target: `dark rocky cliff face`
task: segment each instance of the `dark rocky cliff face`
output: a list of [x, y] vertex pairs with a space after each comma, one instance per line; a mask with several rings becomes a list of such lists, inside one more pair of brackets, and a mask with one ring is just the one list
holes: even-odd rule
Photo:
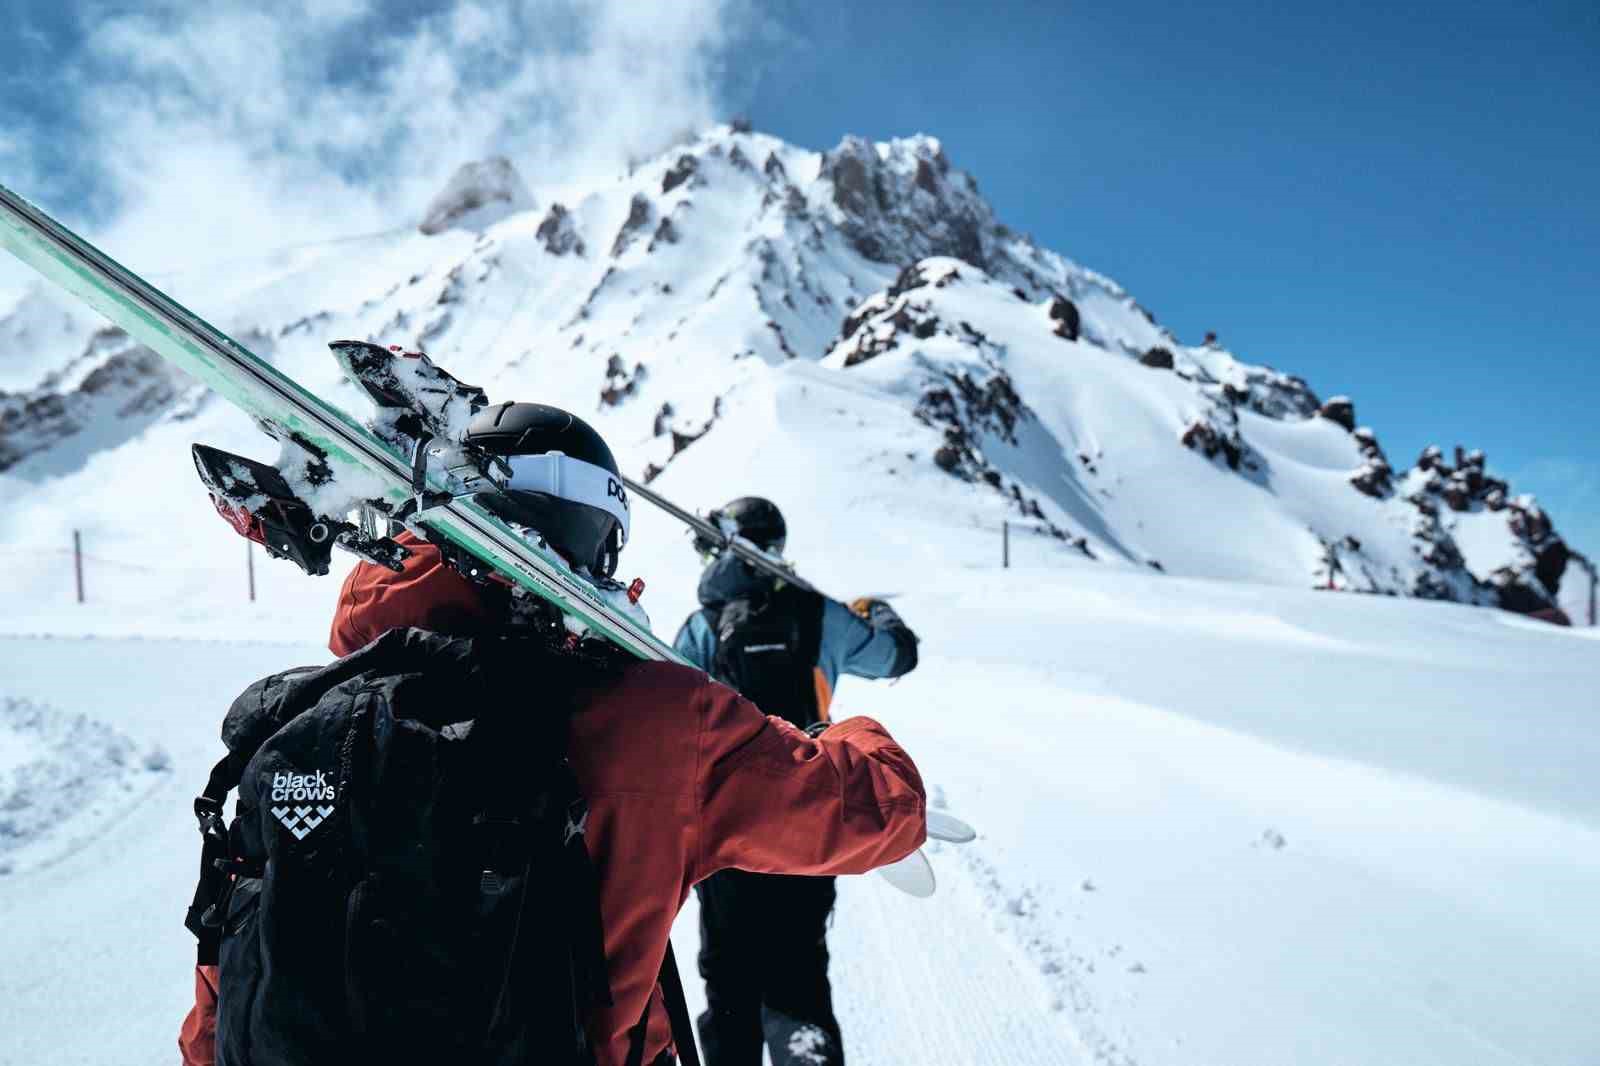
[[0, 393], [0, 471], [10, 470], [84, 432], [98, 427], [119, 435], [149, 424], [171, 407], [182, 389], [182, 380], [164, 360], [117, 329], [107, 328], [94, 335], [81, 355], [33, 389], [17, 393]]

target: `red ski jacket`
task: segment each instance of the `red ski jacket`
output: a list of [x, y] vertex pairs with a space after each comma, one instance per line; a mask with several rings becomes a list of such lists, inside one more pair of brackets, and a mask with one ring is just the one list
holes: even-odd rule
[[[628, 1032], [651, 1002], [645, 1063], [670, 1048], [669, 1026], [656, 982], [674, 918], [695, 883], [722, 869], [809, 875], [858, 874], [900, 859], [924, 842], [925, 793], [915, 764], [876, 721], [858, 717], [839, 722], [814, 739], [780, 719], [767, 717], [742, 697], [692, 667], [638, 661], [573, 717], [571, 761], [590, 808], [586, 839], [600, 879], [600, 904], [614, 1004], [591, 1019], [590, 1032], [601, 1066], [620, 1066], [627, 1056]], [[474, 587], [443, 563], [435, 549], [408, 537], [413, 553], [400, 574], [362, 563], [344, 583], [329, 647], [340, 656], [353, 652], [392, 627], [417, 626], [443, 632], [468, 632], [486, 618]], [[212, 1066], [216, 975], [202, 971], [196, 978], [197, 1002], [179, 1037], [185, 1066]]]

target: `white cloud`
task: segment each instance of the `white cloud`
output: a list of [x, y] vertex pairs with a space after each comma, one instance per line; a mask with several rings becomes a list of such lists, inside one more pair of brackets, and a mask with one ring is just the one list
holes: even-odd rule
[[[650, 0], [458, 0], [429, 15], [402, 21], [364, 0], [295, 0], [270, 6], [225, 0], [205, 5], [161, 2], [134, 14], [84, 13], [85, 44], [68, 66], [82, 123], [77, 156], [92, 169], [95, 190], [116, 206], [93, 234], [136, 269], [158, 270], [195, 259], [216, 260], [263, 248], [414, 223], [427, 200], [460, 163], [492, 153], [509, 154], [534, 184], [591, 176], [620, 168], [629, 157], [662, 148], [681, 132], [723, 118], [718, 73], [757, 21], [741, 0], [683, 4]], [[73, 219], [86, 216], [86, 207], [51, 203]], [[19, 150], [0, 140], [0, 162]]]

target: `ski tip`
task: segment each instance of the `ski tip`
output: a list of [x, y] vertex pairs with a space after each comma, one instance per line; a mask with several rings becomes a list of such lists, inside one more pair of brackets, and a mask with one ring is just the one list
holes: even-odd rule
[[892, 886], [915, 898], [928, 898], [935, 894], [937, 885], [933, 868], [924, 853], [919, 848], [897, 862], [877, 868], [876, 872]]
[[976, 839], [978, 833], [971, 825], [956, 817], [945, 812], [930, 810], [926, 815], [927, 834], [929, 838], [943, 842], [958, 844], [968, 843]]
[[351, 340], [336, 340], [328, 343], [330, 349], [342, 363], [351, 363], [360, 359], [364, 365], [367, 360], [383, 360], [401, 354], [399, 348], [387, 348], [367, 341]]

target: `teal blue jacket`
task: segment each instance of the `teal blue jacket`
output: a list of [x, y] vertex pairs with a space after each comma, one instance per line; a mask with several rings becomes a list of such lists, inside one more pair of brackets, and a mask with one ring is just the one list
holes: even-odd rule
[[[875, 627], [839, 602], [823, 597], [820, 641], [817, 666], [831, 694], [841, 674], [873, 679], [898, 677], [910, 671], [916, 664], [916, 640], [903, 625]], [[676, 637], [675, 650], [693, 664], [710, 673], [716, 658], [717, 638], [712, 622], [720, 605], [734, 599], [747, 597], [773, 580], [753, 570], [729, 552], [712, 563], [703, 574], [698, 591], [702, 609], [689, 616]]]

